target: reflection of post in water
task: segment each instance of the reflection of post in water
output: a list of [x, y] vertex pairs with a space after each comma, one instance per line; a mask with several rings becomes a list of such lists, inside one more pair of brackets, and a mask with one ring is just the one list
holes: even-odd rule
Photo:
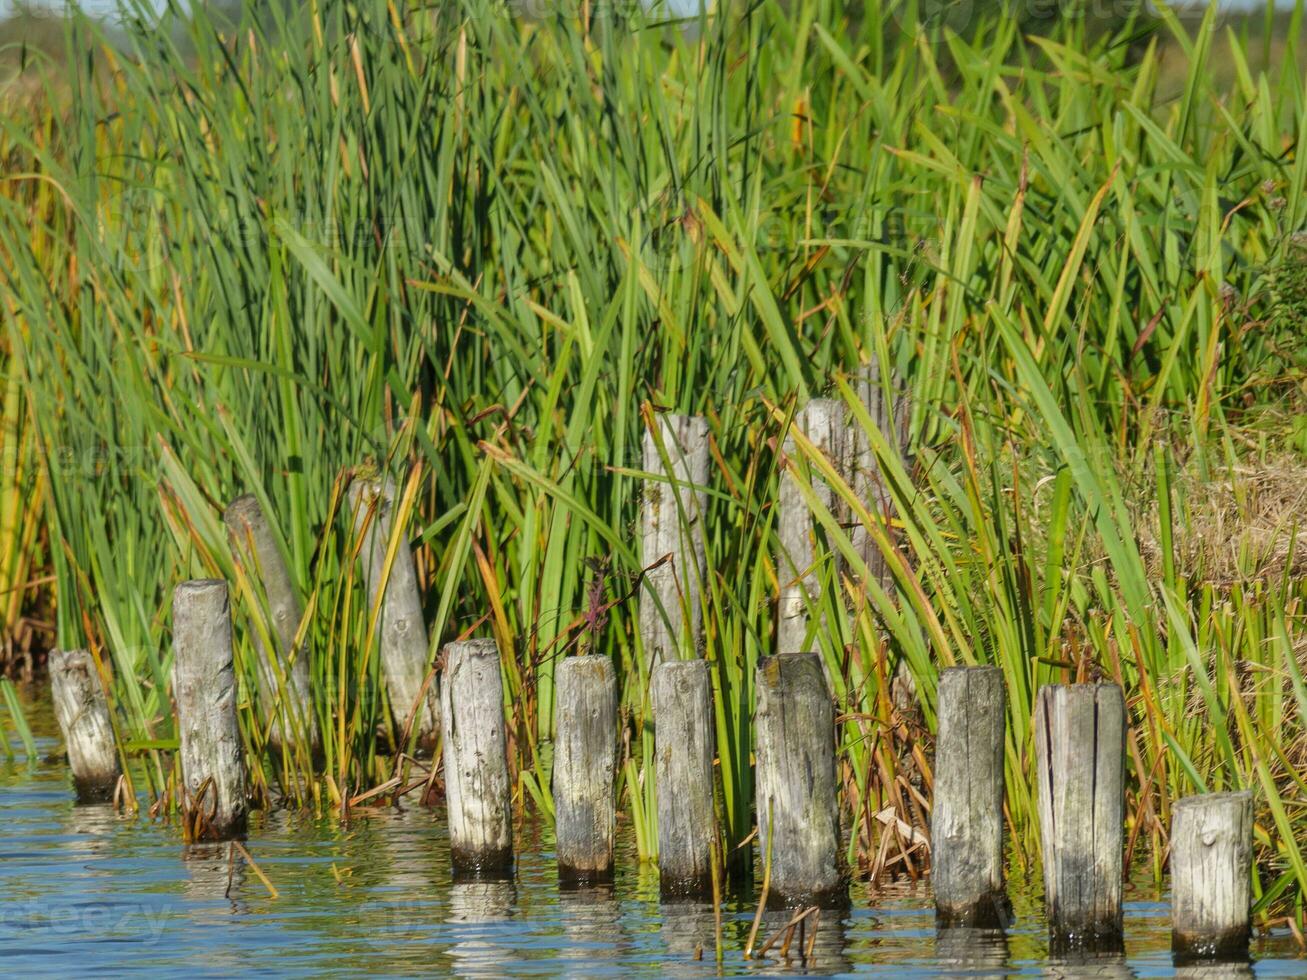
[[846, 951], [847, 943], [846, 925], [842, 909], [807, 907], [801, 908], [764, 910], [752, 954], [754, 960], [765, 961], [777, 968], [825, 974], [846, 972], [852, 967]]
[[703, 973], [702, 968], [690, 966], [702, 960], [712, 963], [716, 957], [715, 919], [712, 903], [691, 899], [672, 898], [663, 900], [660, 905], [660, 935], [667, 954], [667, 961], [659, 966], [664, 975], [672, 976]]
[[1254, 972], [1249, 961], [1241, 962], [1199, 962], [1176, 965], [1175, 977], [1187, 980], [1240, 980], [1253, 977]]
[[394, 900], [410, 908], [415, 896], [431, 895], [448, 877], [430, 842], [436, 833], [432, 811], [424, 807], [410, 806], [401, 810], [380, 813], [370, 818], [365, 833], [372, 835], [375, 844], [386, 859], [384, 876], [378, 879], [379, 888]]
[[503, 924], [511, 917], [516, 900], [516, 887], [512, 880], [457, 880], [449, 889], [449, 924], [453, 941], [448, 950], [453, 972], [459, 976], [477, 976], [498, 977], [513, 974], [518, 953]]
[[64, 846], [68, 849], [87, 856], [107, 855], [111, 850], [121, 819], [111, 804], [86, 804], [66, 809], [63, 824], [68, 839]]
[[[356, 886], [366, 886], [367, 912], [378, 919], [387, 936], [399, 943], [429, 935], [444, 911], [441, 900], [449, 879], [447, 851], [435, 845], [437, 819], [429, 808], [409, 805], [403, 810], [380, 811], [361, 821], [351, 845], [351, 852], [365, 856], [351, 868], [351, 877]], [[380, 964], [372, 964], [381, 972], [385, 972], [383, 955]]]
[[620, 905], [615, 897], [611, 885], [560, 890], [558, 899], [563, 926], [567, 941], [562, 951], [564, 959], [582, 964], [595, 959], [611, 960], [620, 958], [628, 949], [629, 941], [622, 927]]
[[206, 912], [218, 912], [216, 918], [224, 920], [230, 913], [242, 911], [244, 906], [240, 898], [246, 875], [244, 860], [231, 843], [189, 844], [182, 849], [182, 860], [187, 876], [184, 892], [186, 898], [197, 906], [193, 914], [197, 920], [204, 921]]
[[952, 928], [939, 928], [936, 932], [936, 950], [937, 966], [940, 972], [948, 973], [955, 969], [975, 977], [1001, 977], [1007, 975], [1008, 947], [1005, 931], [994, 929]]
[[1091, 951], [1075, 951], [1060, 955], [1051, 956], [1044, 970], [1044, 976], [1052, 978], [1066, 978], [1066, 980], [1081, 980], [1081, 978], [1108, 978], [1108, 980], [1128, 980], [1135, 977], [1135, 973], [1128, 965], [1124, 954], [1119, 952], [1097, 952]]

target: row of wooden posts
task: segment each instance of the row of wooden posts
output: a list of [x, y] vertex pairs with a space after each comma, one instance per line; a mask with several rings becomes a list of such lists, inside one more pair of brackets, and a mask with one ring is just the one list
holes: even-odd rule
[[[722, 866], [714, 808], [714, 716], [709, 668], [701, 655], [699, 585], [705, 575], [702, 527], [708, 471], [708, 429], [703, 419], [663, 414], [644, 440], [644, 469], [661, 477], [648, 487], [641, 515], [645, 574], [638, 616], [651, 680], [660, 877], [667, 897], [707, 897]], [[499, 653], [490, 639], [448, 644], [440, 684], [432, 680], [416, 571], [406, 538], [392, 529], [393, 483], [357, 479], [350, 489], [371, 607], [378, 610], [382, 668], [397, 725], [429, 750], [442, 739], [452, 857], [458, 874], [503, 874], [512, 867], [511, 805]], [[847, 902], [847, 876], [842, 861], [832, 697], [807, 619], [818, 589], [811, 515], [789, 469], [782, 477], [780, 526], [782, 583], [777, 654], [760, 660], [756, 677], [755, 760], [756, 810], [766, 892], [772, 904], [834, 906]], [[1043, 687], [1036, 712], [1037, 777], [1049, 928], [1058, 946], [1112, 949], [1120, 945], [1125, 710], [1119, 687], [1099, 684]], [[1005, 694], [997, 667], [947, 669], [940, 675], [932, 838], [932, 879], [941, 924], [995, 928], [1007, 925], [1003, 840]], [[174, 690], [189, 834], [196, 839], [240, 836], [246, 826], [246, 774], [237, 722], [230, 605], [225, 581], [181, 583], [173, 597]], [[569, 883], [612, 878], [617, 754], [617, 680], [608, 658], [590, 653], [556, 664], [554, 791], [559, 878]], [[1252, 799], [1244, 793], [1197, 796], [1175, 805], [1171, 855], [1175, 949], [1200, 957], [1247, 951]], [[275, 749], [297, 726], [316, 745], [307, 657], [296, 655], [294, 641], [303, 613], [284, 560], [256, 499], [234, 501], [225, 514], [235, 557], [262, 583], [275, 650], [265, 650], [258, 631], [260, 703], [270, 707], [268, 738]], [[103, 798], [118, 783], [119, 763], [103, 689], [94, 662], [83, 650], [50, 657], [55, 704], [80, 798]], [[839, 403], [816, 398], [795, 418], [795, 429], [848, 474], [850, 484], [875, 513], [889, 506], [867, 438], [845, 423]], [[872, 419], [882, 432], [902, 432], [903, 407], [893, 410], [872, 378], [859, 384]], [[860, 540], [869, 575], [886, 576], [875, 542]], [[811, 488], [833, 513], [839, 504], [816, 478]]]
[[[1121, 947], [1125, 710], [1119, 686], [1100, 684], [1048, 685], [1039, 691], [1035, 714], [1037, 787], [1048, 922], [1055, 947], [1112, 951]], [[848, 902], [839, 820], [835, 722], [831, 697], [817, 653], [784, 653], [762, 659], [756, 675], [755, 800], [767, 898], [772, 905], [838, 907]], [[933, 886], [941, 925], [1004, 929], [1009, 923], [1003, 840], [1005, 697], [1001, 671], [986, 666], [947, 668], [940, 676], [931, 845]], [[245, 834], [247, 813], [245, 763], [239, 735], [226, 582], [205, 580], [182, 583], [174, 594], [174, 659], [182, 770], [194, 838], [221, 839]], [[440, 701], [451, 859], [456, 876], [510, 875], [514, 862], [510, 771], [507, 758], [500, 654], [493, 639], [449, 643]], [[712, 687], [706, 660], [683, 660], [656, 665], [652, 683], [660, 880], [665, 897], [712, 897], [721, 864], [715, 813]], [[592, 653], [559, 663], [553, 788], [559, 878], [568, 884], [612, 882], [614, 867], [619, 698], [610, 659]], [[1246, 954], [1248, 945], [1252, 818], [1250, 793], [1192, 796], [1175, 804], [1171, 840], [1173, 944], [1177, 953], [1197, 958]], [[117, 783], [118, 766], [102, 687], [88, 654], [78, 650], [51, 657], [55, 699], [79, 795], [100, 798]]]

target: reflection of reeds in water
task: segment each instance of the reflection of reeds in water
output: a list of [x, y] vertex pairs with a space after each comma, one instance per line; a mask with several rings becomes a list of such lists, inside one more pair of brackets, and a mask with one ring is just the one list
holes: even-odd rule
[[610, 886], [561, 890], [558, 897], [562, 923], [567, 942], [560, 955], [566, 960], [581, 963], [588, 961], [617, 959], [629, 952], [630, 939], [622, 927], [620, 906]]
[[456, 882], [449, 887], [449, 931], [453, 940], [447, 952], [454, 975], [469, 977], [498, 977], [512, 974], [518, 951], [515, 944], [507, 937], [503, 924], [510, 918], [516, 899], [516, 886], [511, 880], [501, 881], [468, 880]]
[[776, 909], [764, 911], [754, 953], [754, 959], [765, 961], [768, 969], [790, 972], [831, 974], [848, 971], [852, 966], [847, 954], [847, 929], [842, 913], [831, 909]]
[[964, 971], [969, 977], [1001, 977], [1007, 974], [1008, 951], [1007, 936], [1000, 930], [986, 930], [963, 928], [941, 929], [936, 932], [936, 953], [938, 968], [943, 972], [947, 973], [953, 970]]

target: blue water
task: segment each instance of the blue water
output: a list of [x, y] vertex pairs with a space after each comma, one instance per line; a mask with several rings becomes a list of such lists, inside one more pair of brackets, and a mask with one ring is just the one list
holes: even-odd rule
[[[139, 969], [204, 977], [253, 972], [273, 975], [632, 976], [774, 975], [784, 973], [921, 977], [1085, 976], [1146, 977], [1177, 975], [1170, 962], [1167, 903], [1144, 881], [1127, 888], [1125, 956], [1087, 963], [1050, 963], [1036, 888], [1021, 879], [1011, 882], [1018, 922], [1006, 937], [935, 932], [930, 893], [925, 885], [854, 886], [851, 913], [821, 918], [811, 958], [796, 940], [784, 958], [776, 945], [761, 958], [742, 957], [755, 909], [740, 898], [723, 906], [719, 963], [713, 909], [708, 903], [660, 905], [655, 873], [638, 865], [626, 838], [613, 890], [559, 893], [547, 828], [530, 822], [518, 832], [519, 867], [510, 882], [451, 883], [445, 822], [439, 809], [366, 810], [347, 824], [280, 811], [257, 816], [246, 847], [278, 894], [275, 899], [247, 861], [224, 845], [187, 849], [176, 826], [144, 816], [124, 817], [105, 806], [74, 807], [64, 762], [57, 758], [48, 711], [37, 705], [38, 761], [0, 762], [0, 967], [7, 976], [62, 975], [87, 970], [110, 975]], [[1307, 976], [1307, 959], [1300, 959], [1289, 935], [1255, 940], [1253, 967], [1179, 973], [1189, 977]], [[759, 932], [759, 946], [783, 925], [786, 913], [768, 913]]]

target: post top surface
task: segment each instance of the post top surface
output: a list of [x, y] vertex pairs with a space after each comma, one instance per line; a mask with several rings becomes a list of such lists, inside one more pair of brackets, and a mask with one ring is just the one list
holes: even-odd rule
[[1001, 673], [1001, 669], [998, 666], [990, 664], [982, 664], [980, 665], [956, 665], [943, 668], [939, 673], [941, 679], [946, 676], [987, 673]]
[[781, 683], [782, 677], [797, 678], [809, 674], [814, 675], [825, 685], [820, 654], [813, 652], [785, 652], [766, 656], [759, 659], [757, 667], [757, 680], [759, 686], [774, 686]]
[[1172, 806], [1173, 810], [1182, 810], [1195, 809], [1228, 804], [1243, 804], [1252, 800], [1252, 794], [1250, 790], [1238, 790], [1196, 794], [1184, 797], [1173, 802]]
[[252, 494], [244, 494], [231, 501], [224, 513], [224, 521], [229, 524], [238, 519], [249, 521], [262, 517], [262, 510], [256, 496]]
[[668, 675], [685, 674], [708, 673], [708, 662], [701, 658], [680, 660], [666, 660], [654, 667], [654, 674], [663, 673]]
[[605, 677], [612, 676], [614, 672], [611, 660], [607, 655], [591, 653], [587, 654], [568, 657], [562, 660], [557, 667], [559, 674], [597, 675]]
[[49, 651], [48, 658], [48, 670], [52, 672], [66, 670], [70, 668], [77, 667], [90, 662], [91, 658], [89, 652], [84, 649], [77, 649], [65, 650], [57, 648]]
[[453, 641], [445, 645], [444, 649], [448, 657], [457, 654], [462, 656], [481, 657], [492, 656], [498, 658], [498, 650], [496, 642], [493, 638], [473, 638], [459, 641]]
[[183, 581], [176, 586], [174, 592], [175, 597], [198, 595], [207, 595], [220, 592], [226, 594], [228, 587], [227, 583], [224, 579], [208, 578]]
[[395, 481], [388, 475], [370, 477], [356, 476], [349, 482], [348, 494], [350, 499], [356, 507], [361, 499], [366, 505], [370, 505], [373, 500], [379, 497], [387, 502], [392, 501], [395, 493]]

